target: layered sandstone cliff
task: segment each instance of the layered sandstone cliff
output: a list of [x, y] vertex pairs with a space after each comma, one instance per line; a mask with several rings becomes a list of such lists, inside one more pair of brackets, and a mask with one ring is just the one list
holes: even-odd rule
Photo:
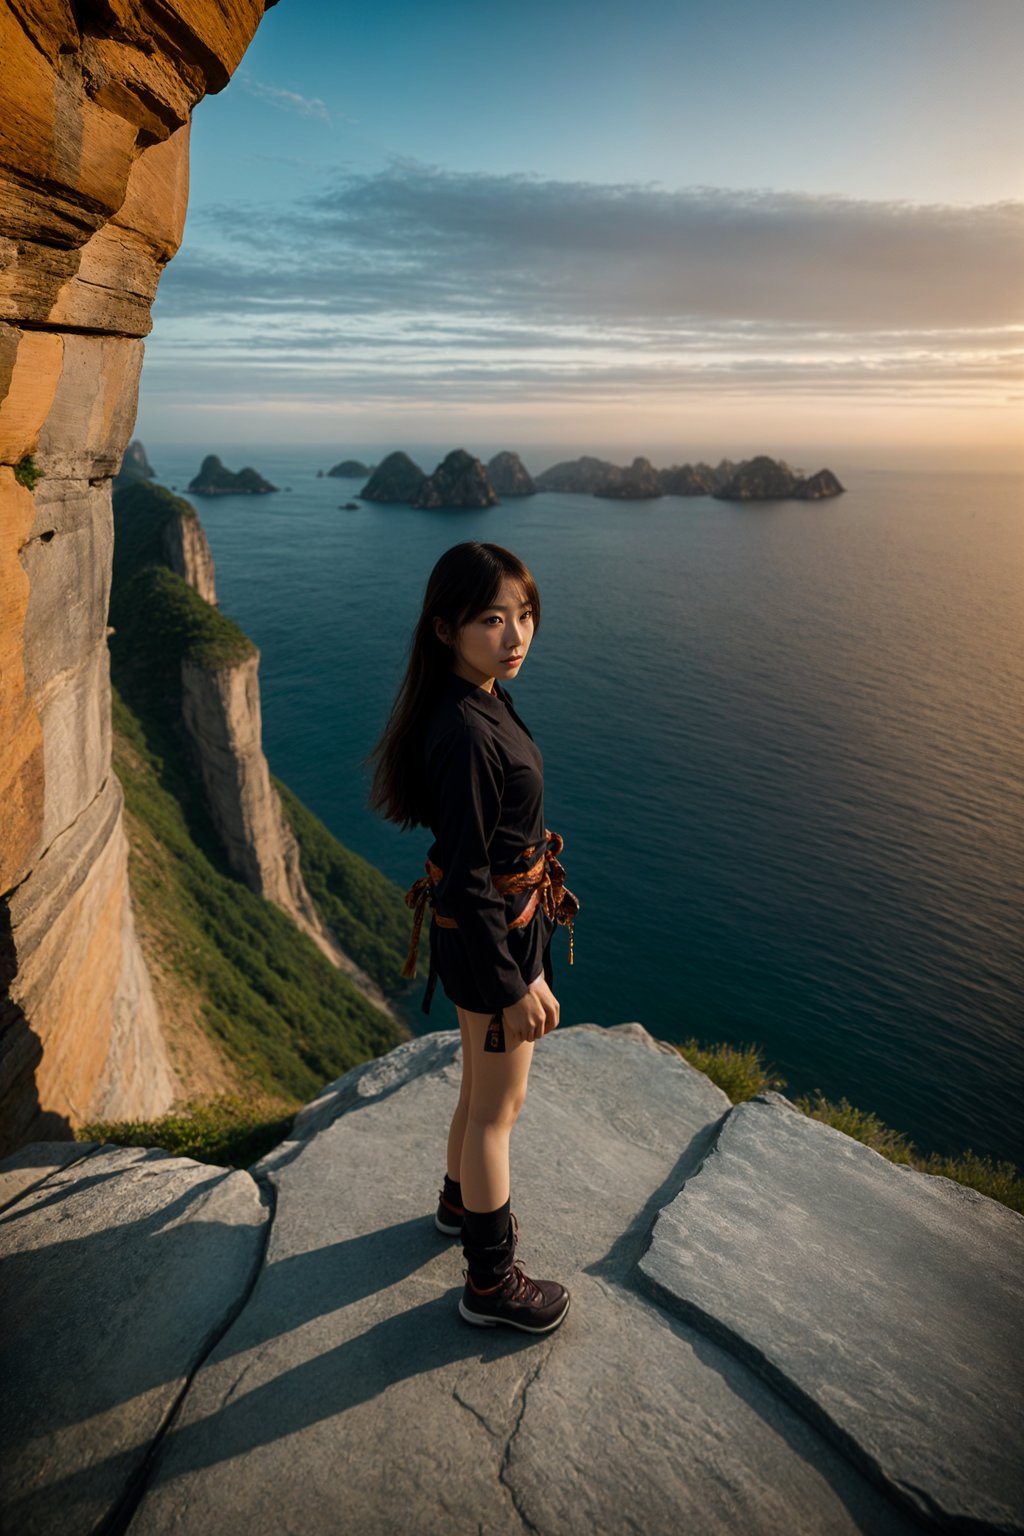
[[7, 990], [0, 1008], [0, 1148], [16, 1145], [28, 1135], [58, 1136], [92, 1114], [152, 1114], [171, 1102], [172, 1083], [130, 918], [125, 840], [116, 781], [111, 776], [106, 624], [112, 549], [110, 481], [124, 454], [136, 412], [138, 379], [158, 276], [181, 239], [187, 196], [188, 125], [192, 108], [205, 93], [222, 89], [239, 63], [265, 9], [264, 0], [163, 0], [158, 4], [12, 0], [0, 10], [0, 46], [9, 105], [0, 120], [0, 578], [0, 975]]

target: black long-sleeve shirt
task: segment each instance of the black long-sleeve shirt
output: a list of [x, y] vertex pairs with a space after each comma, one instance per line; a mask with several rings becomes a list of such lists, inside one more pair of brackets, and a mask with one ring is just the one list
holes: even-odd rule
[[[424, 764], [431, 827], [435, 840], [428, 855], [444, 872], [432, 893], [436, 911], [457, 920], [457, 930], [430, 923], [431, 962], [450, 1000], [466, 1010], [493, 1013], [519, 1000], [540, 972], [551, 973], [548, 946], [554, 926], [540, 907], [523, 927], [509, 930], [509, 923], [529, 901], [530, 891], [505, 896], [494, 888], [492, 875], [528, 868], [545, 846], [543, 760], [531, 734], [515, 710], [508, 692], [495, 681], [493, 694], [453, 673], [446, 691], [431, 715], [425, 735]], [[423, 1007], [429, 1009], [430, 989]]]

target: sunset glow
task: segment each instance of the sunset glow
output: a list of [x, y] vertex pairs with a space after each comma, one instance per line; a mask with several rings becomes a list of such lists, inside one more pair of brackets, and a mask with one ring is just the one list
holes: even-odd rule
[[271, 9], [231, 86], [195, 112], [190, 213], [183, 247], [162, 280], [143, 378], [138, 433], [155, 444], [223, 432], [234, 443], [268, 438], [381, 447], [410, 441], [463, 443], [478, 453], [501, 447], [645, 453], [662, 460], [764, 451], [800, 459], [829, 454], [860, 463], [1021, 468], [1024, 233], [1024, 119], [1010, 64], [1024, 46], [1024, 10], [1001, 0], [982, 0], [969, 17], [949, 0], [867, 4], [843, 19], [796, 0], [765, 7], [643, 4], [625, 19], [611, 7], [517, 8], [517, 23], [473, 12], [474, 58], [490, 58], [499, 72], [484, 92], [478, 67], [458, 45], [470, 15], [460, 4], [330, 20], [308, 0]]

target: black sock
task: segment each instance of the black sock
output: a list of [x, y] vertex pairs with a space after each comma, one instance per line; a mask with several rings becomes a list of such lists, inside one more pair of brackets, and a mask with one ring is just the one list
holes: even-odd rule
[[468, 1246], [478, 1249], [494, 1249], [505, 1245], [510, 1229], [510, 1196], [501, 1206], [491, 1212], [475, 1212], [464, 1207], [465, 1215], [464, 1237]]
[[443, 1197], [452, 1204], [462, 1206], [461, 1186], [459, 1180], [452, 1180], [445, 1171], [444, 1180]]

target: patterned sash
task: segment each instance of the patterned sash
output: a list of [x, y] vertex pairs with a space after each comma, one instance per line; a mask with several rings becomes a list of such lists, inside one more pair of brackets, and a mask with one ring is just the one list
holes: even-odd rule
[[[527, 925], [541, 904], [549, 919], [569, 929], [569, 963], [573, 964], [573, 922], [580, 909], [579, 899], [565, 886], [565, 872], [557, 857], [564, 847], [563, 837], [545, 828], [545, 847], [539, 856], [527, 869], [492, 876], [495, 889], [503, 894], [512, 894], [530, 889], [531, 895], [522, 912], [509, 923], [509, 929]], [[433, 906], [433, 889], [443, 877], [443, 870], [428, 858], [425, 862], [426, 874], [413, 883], [404, 896], [405, 903], [414, 911], [414, 921], [408, 954], [401, 971], [403, 977], [414, 977], [420, 932], [427, 904], [433, 908], [433, 920], [438, 926], [455, 929], [459, 926], [456, 919], [439, 913]], [[541, 845], [531, 845], [523, 851], [522, 858], [531, 859]]]

